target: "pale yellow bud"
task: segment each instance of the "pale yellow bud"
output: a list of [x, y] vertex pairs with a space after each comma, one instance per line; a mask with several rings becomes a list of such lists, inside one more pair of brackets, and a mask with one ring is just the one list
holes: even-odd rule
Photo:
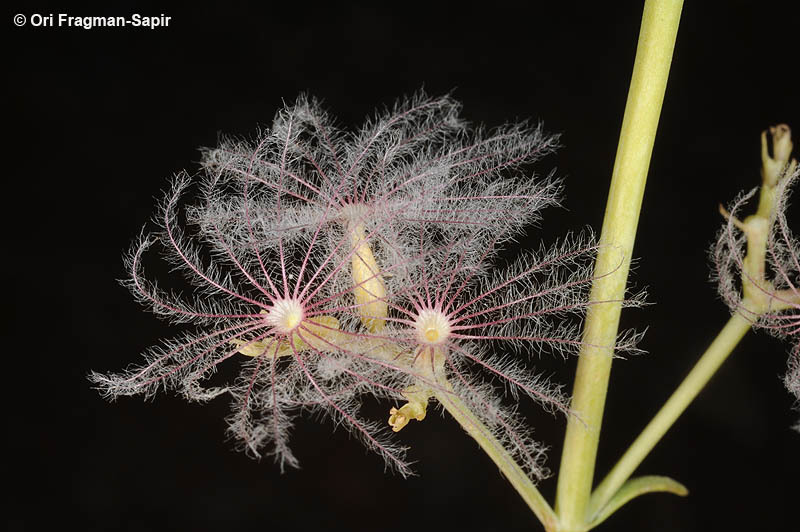
[[359, 305], [358, 310], [362, 323], [372, 332], [377, 332], [383, 329], [388, 311], [388, 306], [385, 301], [386, 289], [377, 262], [367, 241], [363, 224], [354, 224], [349, 227], [352, 245], [354, 249], [351, 262], [355, 301]]

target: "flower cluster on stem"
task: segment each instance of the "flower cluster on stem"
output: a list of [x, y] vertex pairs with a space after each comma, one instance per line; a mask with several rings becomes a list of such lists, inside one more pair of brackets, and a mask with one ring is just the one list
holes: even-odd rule
[[[357, 134], [340, 131], [316, 101], [303, 97], [277, 114], [270, 129], [253, 139], [224, 139], [218, 147], [204, 151], [200, 177], [177, 176], [158, 213], [159, 232], [140, 237], [127, 257], [130, 278], [126, 283], [139, 301], [172, 322], [193, 324], [196, 328], [145, 352], [145, 361], [116, 374], [93, 373], [90, 378], [105, 396], [151, 395], [160, 389], [175, 389], [191, 400], [204, 401], [225, 393], [233, 399], [230, 432], [252, 455], [270, 454], [283, 467], [299, 465], [288, 444], [295, 415], [318, 410], [345, 426], [403, 475], [411, 474], [403, 447], [392, 436], [413, 420], [423, 420], [432, 397], [451, 411], [472, 436], [497, 448], [493, 455], [534, 479], [544, 477], [543, 446], [532, 439], [514, 404], [503, 402], [504, 389], [516, 399], [522, 394], [552, 410], [567, 413], [569, 401], [560, 388], [534, 372], [530, 356], [544, 351], [571, 354], [581, 345], [580, 323], [588, 305], [586, 294], [596, 276], [590, 266], [598, 246], [590, 235], [569, 236], [553, 248], [525, 252], [506, 269], [494, 263], [497, 250], [538, 219], [542, 208], [559, 203], [559, 180], [525, 174], [523, 168], [556, 149], [558, 139], [523, 123], [492, 130], [470, 130], [458, 116], [459, 106], [451, 97], [431, 98], [420, 94], [373, 118]], [[157, 246], [192, 286], [192, 298], [164, 291], [146, 277], [142, 265], [151, 246]], [[389, 411], [389, 422], [364, 419], [359, 406], [366, 395], [406, 403]], [[239, 365], [240, 373], [234, 381], [216, 387], [205, 384], [222, 363]], [[196, 181], [195, 202], [185, 199]]]

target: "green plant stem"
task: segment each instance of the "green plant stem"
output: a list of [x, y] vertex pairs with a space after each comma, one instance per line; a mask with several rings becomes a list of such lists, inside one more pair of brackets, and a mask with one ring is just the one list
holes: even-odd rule
[[508, 453], [502, 445], [492, 437], [491, 432], [469, 409], [457, 395], [443, 390], [431, 390], [431, 392], [447, 411], [478, 444], [497, 466], [547, 530], [557, 530], [557, 518], [554, 511], [524, 471]]
[[627, 480], [638, 466], [703, 388], [751, 327], [752, 323], [737, 312], [729, 320], [684, 380], [604, 479], [598, 486], [592, 495], [589, 506], [590, 515], [593, 516], [601, 510]]
[[619, 320], [647, 173], [665, 91], [683, 0], [648, 0], [645, 4], [634, 67], [624, 116], [601, 237], [602, 248], [596, 261], [595, 274], [601, 276], [592, 287], [591, 301], [617, 301], [590, 306], [583, 336], [585, 345], [580, 354], [573, 392], [572, 410], [579, 416], [571, 416], [567, 427], [558, 483], [556, 510], [562, 531], [578, 531], [587, 529], [589, 503], [603, 413]]

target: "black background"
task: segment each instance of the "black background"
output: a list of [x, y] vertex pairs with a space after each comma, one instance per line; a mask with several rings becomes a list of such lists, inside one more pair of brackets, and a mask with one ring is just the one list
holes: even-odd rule
[[[632, 66], [642, 6], [641, 2], [529, 2], [525, 9], [495, 1], [476, 7], [411, 2], [321, 7], [303, 1], [245, 7], [227, 1], [215, 7], [161, 7], [144, 2], [108, 2], [94, 9], [18, 2], [4, 16], [7, 108], [3, 213], [5, 304], [5, 485], [12, 495], [4, 515], [7, 530], [51, 530], [54, 523], [84, 530], [538, 530], [539, 525], [494, 466], [449, 418], [434, 415], [405, 429], [397, 438], [410, 445], [418, 476], [409, 480], [385, 474], [380, 460], [326, 420], [307, 419], [294, 430], [294, 447], [303, 467], [283, 474], [268, 460], [253, 462], [224, 439], [226, 399], [198, 406], [165, 394], [148, 403], [135, 398], [108, 404], [89, 388], [88, 371], [118, 371], [174, 329], [141, 310], [116, 280], [125, 276], [120, 256], [150, 217], [170, 175], [182, 169], [197, 171], [198, 147], [215, 145], [218, 133], [249, 135], [301, 91], [320, 97], [344, 127], [355, 128], [375, 109], [423, 87], [434, 96], [453, 90], [468, 120], [493, 126], [520, 119], [542, 120], [549, 131], [562, 133], [563, 150], [537, 166], [566, 176], [566, 209], [552, 209], [519, 245], [528, 246], [589, 225], [599, 230]], [[642, 345], [650, 354], [614, 363], [598, 466], [603, 474], [660, 405], [729, 316], [708, 279], [707, 249], [721, 223], [716, 206], [758, 183], [760, 130], [781, 121], [800, 129], [797, 83], [797, 22], [785, 8], [794, 2], [686, 2], [640, 221], [633, 283], [648, 289], [653, 306], [624, 314], [624, 325], [650, 329]], [[707, 388], [639, 469], [639, 473], [669, 475], [688, 485], [691, 496], [647, 495], [624, 507], [598, 530], [784, 530], [797, 518], [800, 436], [789, 428], [798, 418], [779, 379], [785, 368], [787, 347], [763, 334], [749, 334]], [[12, 15], [61, 12], [77, 15], [171, 15], [170, 27], [159, 29], [81, 29], [14, 27]], [[525, 405], [537, 437], [552, 447], [548, 465], [557, 469], [564, 422]], [[576, 361], [541, 360], [542, 368], [568, 384]], [[369, 416], [385, 417], [390, 404], [367, 405]], [[540, 486], [551, 501], [556, 481], [549, 479]], [[167, 267], [153, 273], [168, 284]]]

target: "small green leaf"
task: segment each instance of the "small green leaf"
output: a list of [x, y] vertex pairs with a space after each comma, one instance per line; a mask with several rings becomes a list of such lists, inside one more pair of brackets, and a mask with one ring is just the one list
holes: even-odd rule
[[598, 511], [593, 517], [589, 526], [591, 529], [601, 523], [627, 502], [636, 497], [647, 493], [656, 492], [667, 492], [682, 496], [688, 495], [688, 489], [680, 483], [668, 477], [662, 476], [645, 476], [628, 480], [616, 493], [605, 506]]

